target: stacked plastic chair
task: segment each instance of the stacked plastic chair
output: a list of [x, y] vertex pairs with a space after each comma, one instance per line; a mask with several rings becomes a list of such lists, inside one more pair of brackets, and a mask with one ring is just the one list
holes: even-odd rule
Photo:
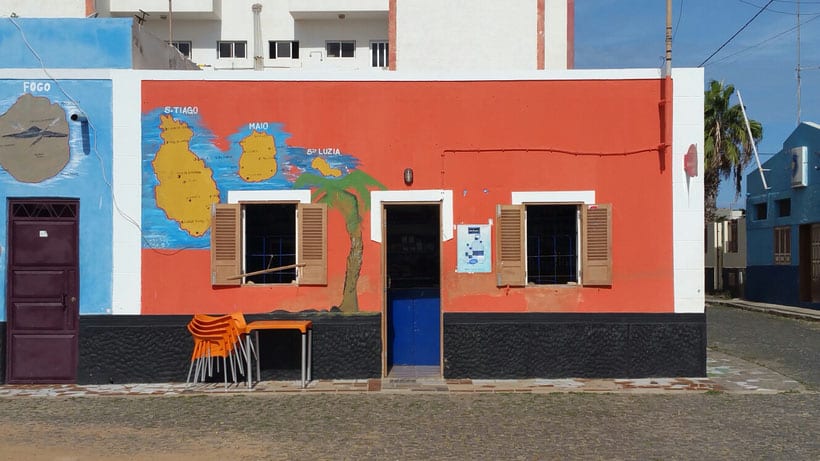
[[246, 329], [244, 317], [240, 314], [213, 316], [198, 314], [188, 323], [187, 327], [193, 338], [194, 345], [186, 383], [191, 383], [191, 376], [193, 372], [193, 382], [205, 381], [206, 376], [211, 377], [215, 369], [219, 372], [219, 359], [221, 358], [225, 387], [227, 389], [228, 372], [231, 372], [233, 384], [238, 382], [237, 370], [244, 375], [250, 371], [247, 366], [250, 361], [246, 350], [243, 344], [243, 338]]

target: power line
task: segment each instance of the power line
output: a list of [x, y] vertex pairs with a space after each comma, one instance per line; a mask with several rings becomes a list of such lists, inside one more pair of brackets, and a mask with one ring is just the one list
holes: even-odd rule
[[707, 62], [730, 42], [767, 8], [775, 0], [769, 0], [767, 3], [734, 34], [697, 67], [702, 67]]
[[683, 12], [684, 0], [680, 0], [680, 6], [678, 15], [678, 19], [676, 23], [672, 38], [673, 43], [674, 42], [682, 17]]
[[[773, 40], [789, 33], [797, 29], [799, 26], [796, 25], [786, 30], [771, 36], [755, 44], [742, 49], [731, 54], [725, 56], [713, 62], [713, 64], [725, 61], [737, 55], [758, 47]], [[819, 18], [820, 18], [820, 13], [808, 20], [800, 24], [803, 25], [807, 24]]]
[[[775, 9], [770, 8], [766, 10], [773, 13], [777, 13], [786, 15], [797, 16], [798, 14], [794, 12], [788, 11], [775, 10]], [[739, 0], [740, 2], [757, 8], [761, 8], [761, 6], [757, 4], [747, 0]], [[808, 12], [799, 15], [804, 16], [819, 14], [819, 13]], [[804, 1], [800, 3], [805, 3]]]

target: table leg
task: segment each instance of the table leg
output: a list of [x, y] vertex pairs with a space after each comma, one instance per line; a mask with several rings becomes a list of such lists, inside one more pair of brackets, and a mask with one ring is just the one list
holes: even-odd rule
[[301, 372], [302, 388], [305, 388], [305, 384], [306, 374], [305, 375], [306, 367], [306, 334], [301, 334], [302, 338], [301, 339], [302, 343], [301, 366]]
[[250, 335], [246, 333], [246, 338], [245, 345], [247, 364], [246, 368], [247, 374], [247, 386], [250, 390], [252, 386], [252, 371], [251, 369], [252, 365], [251, 350]]
[[257, 381], [261, 380], [261, 364], [260, 366], [261, 358], [261, 351], [259, 347], [259, 332], [257, 329], [255, 332], [254, 330], [255, 338], [255, 342], [257, 358]]
[[308, 384], [311, 380], [312, 358], [311, 351], [312, 353], [312, 328], [307, 330], [308, 337], [307, 354], [308, 354], [307, 363], [307, 378]]

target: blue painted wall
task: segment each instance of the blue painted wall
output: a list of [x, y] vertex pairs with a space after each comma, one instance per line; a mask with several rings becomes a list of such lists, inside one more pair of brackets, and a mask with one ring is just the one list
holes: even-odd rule
[[[820, 308], [820, 303], [809, 303], [800, 301], [799, 277], [800, 253], [799, 249], [800, 235], [799, 229], [802, 224], [820, 223], [820, 125], [809, 123], [801, 123], [784, 142], [782, 150], [763, 164], [769, 189], [764, 189], [759, 172], [755, 170], [747, 176], [747, 270], [746, 299], [750, 300], [816, 308]], [[791, 265], [774, 265], [774, 227], [790, 226], [791, 230]], [[807, 187], [792, 187], [791, 182], [792, 175], [791, 148], [807, 145], [808, 164], [807, 173]], [[780, 217], [778, 200], [790, 200], [790, 214]], [[765, 219], [758, 215], [758, 206], [765, 204], [767, 212]]]
[[[112, 196], [110, 184], [112, 180], [112, 86], [110, 80], [63, 80], [59, 81], [35, 80], [0, 80], [0, 118], [26, 91], [57, 104], [66, 112], [67, 117], [78, 107], [87, 115], [88, 123], [68, 122], [69, 161], [56, 175], [36, 183], [26, 183], [18, 181], [0, 166], [0, 216], [2, 220], [0, 227], [0, 299], [6, 300], [8, 230], [7, 197], [53, 197], [76, 198], [80, 200], [80, 314], [110, 313], [112, 301]], [[7, 319], [4, 301], [0, 313], [0, 321]], [[32, 87], [41, 91], [31, 91]]]
[[[132, 68], [132, 18], [77, 18], [0, 18], [0, 49], [2, 53], [1, 68], [41, 68], [43, 65], [48, 68]], [[37, 58], [37, 54], [42, 60], [42, 64]]]

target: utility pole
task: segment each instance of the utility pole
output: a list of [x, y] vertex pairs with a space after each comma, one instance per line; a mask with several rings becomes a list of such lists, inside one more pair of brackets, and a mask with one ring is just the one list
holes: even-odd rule
[[665, 38], [666, 48], [665, 63], [664, 76], [671, 76], [672, 46], [672, 0], [667, 0], [666, 3], [666, 40]]
[[173, 17], [172, 0], [168, 0], [168, 7], [169, 15], [168, 13], [169, 33], [169, 44], [173, 46]]
[[802, 91], [801, 86], [801, 51], [800, 28], [800, 1], [797, 0], [796, 6], [797, 10], [797, 63], [796, 69], [797, 83], [797, 125], [801, 124], [801, 95]]

